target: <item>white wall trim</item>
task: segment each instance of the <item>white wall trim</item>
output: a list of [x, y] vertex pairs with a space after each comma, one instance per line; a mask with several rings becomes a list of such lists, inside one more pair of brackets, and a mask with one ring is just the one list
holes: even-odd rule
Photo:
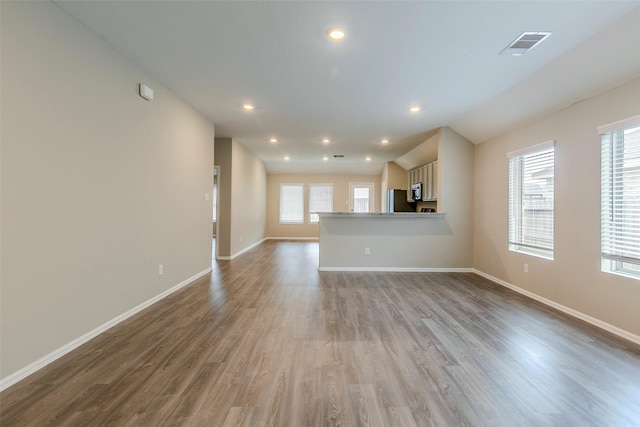
[[599, 134], [602, 135], [606, 133], [617, 129], [629, 127], [640, 123], [640, 115], [639, 115], [621, 120], [615, 122], [602, 125], [597, 128]]
[[316, 237], [266, 237], [261, 240], [246, 248], [230, 256], [216, 256], [216, 260], [232, 260], [253, 248], [264, 242], [268, 240], [285, 240], [316, 241], [320, 240]]
[[263, 240], [258, 241], [255, 243], [230, 256], [216, 256], [217, 261], [218, 260], [232, 260], [246, 252], [250, 250], [267, 240], [266, 238], [261, 239]]
[[475, 272], [474, 268], [431, 268], [409, 267], [319, 267], [318, 271], [349, 272], [462, 272], [466, 273]]
[[19, 370], [0, 380], [0, 391], [2, 391], [32, 374], [43, 368], [54, 361], [104, 332], [175, 292], [203, 276], [211, 272], [213, 268], [209, 268], [201, 272], [168, 289], [110, 320], [76, 339], [68, 343]]
[[288, 240], [307, 241], [319, 241], [319, 237], [268, 237], [264, 239], [267, 240]]
[[639, 336], [581, 312], [558, 303], [526, 290], [500, 279], [473, 268], [473, 272], [491, 281], [544, 304], [571, 316], [584, 321], [606, 331], [632, 342], [636, 344], [640, 345], [640, 336]]

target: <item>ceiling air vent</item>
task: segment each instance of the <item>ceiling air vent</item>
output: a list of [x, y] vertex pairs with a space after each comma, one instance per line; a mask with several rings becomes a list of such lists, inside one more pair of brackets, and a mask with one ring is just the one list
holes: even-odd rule
[[504, 50], [499, 53], [502, 55], [512, 55], [516, 56], [521, 55], [539, 44], [549, 36], [552, 32], [524, 32], [504, 49]]
[[344, 158], [344, 155], [340, 154], [336, 154], [332, 157], [337, 158]]

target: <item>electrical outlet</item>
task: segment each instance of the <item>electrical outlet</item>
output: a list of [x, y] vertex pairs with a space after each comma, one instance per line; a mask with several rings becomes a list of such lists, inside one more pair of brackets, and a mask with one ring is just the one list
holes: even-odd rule
[[370, 248], [366, 247], [368, 248], [365, 248], [365, 255], [370, 255]]
[[527, 273], [529, 272], [529, 268], [527, 263], [525, 263], [524, 266], [524, 272]]
[[209, 201], [210, 197], [209, 193], [205, 193], [205, 201]]
[[159, 275], [163, 275], [164, 271], [163, 264], [160, 264], [158, 267], [158, 273]]

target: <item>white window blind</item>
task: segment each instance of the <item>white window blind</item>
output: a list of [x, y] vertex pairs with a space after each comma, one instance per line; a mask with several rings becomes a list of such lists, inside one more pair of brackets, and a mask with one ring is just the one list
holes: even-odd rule
[[309, 223], [319, 223], [319, 217], [318, 213], [325, 212], [333, 212], [333, 184], [310, 184], [309, 189]]
[[601, 159], [601, 265], [603, 271], [640, 278], [640, 115], [627, 120], [599, 128], [602, 134]]
[[302, 224], [304, 221], [304, 189], [302, 184], [281, 184], [280, 189], [280, 216], [279, 214], [280, 223], [285, 224]]
[[554, 250], [554, 140], [546, 143], [515, 152], [509, 154], [509, 250], [516, 251], [553, 260]]

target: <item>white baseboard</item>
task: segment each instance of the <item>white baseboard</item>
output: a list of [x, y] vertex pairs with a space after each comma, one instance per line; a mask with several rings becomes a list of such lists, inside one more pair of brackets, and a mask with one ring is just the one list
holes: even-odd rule
[[232, 260], [253, 248], [258, 245], [268, 240], [285, 240], [308, 241], [318, 241], [318, 238], [308, 237], [266, 237], [261, 240], [246, 248], [230, 256], [216, 256], [216, 259], [221, 260]]
[[287, 240], [306, 241], [319, 241], [319, 237], [268, 237], [264, 239], [267, 240]]
[[473, 268], [473, 272], [491, 281], [544, 304], [571, 316], [584, 321], [604, 330], [634, 343], [640, 345], [640, 336], [639, 336], [581, 312], [558, 303], [526, 290], [500, 279]]
[[216, 254], [216, 259], [221, 260], [232, 260], [246, 252], [250, 250], [267, 240], [268, 239], [264, 238], [263, 239], [257, 242], [230, 256], [217, 256]]
[[407, 267], [319, 267], [319, 271], [348, 272], [466, 272], [464, 273], [474, 272], [474, 268], [429, 268]]
[[212, 271], [212, 268], [208, 268], [142, 303], [112, 319], [74, 340], [35, 361], [27, 366], [0, 380], [0, 392], [39, 370], [66, 354], [111, 328], [166, 297]]

